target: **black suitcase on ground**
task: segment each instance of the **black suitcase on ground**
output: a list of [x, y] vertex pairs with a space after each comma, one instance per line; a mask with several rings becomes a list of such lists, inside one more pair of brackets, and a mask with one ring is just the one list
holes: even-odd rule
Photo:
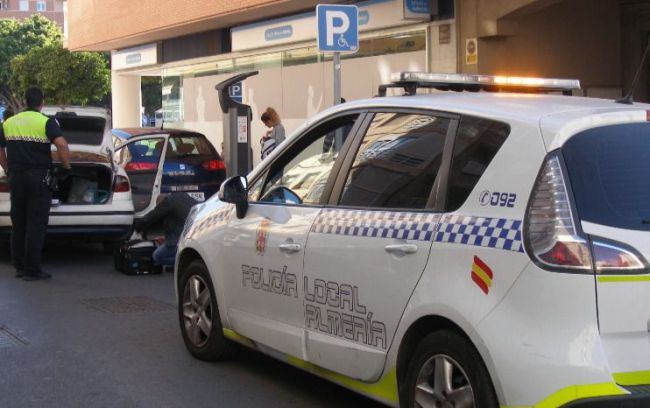
[[162, 273], [162, 267], [154, 265], [152, 254], [156, 248], [154, 241], [139, 239], [126, 241], [119, 245], [114, 254], [114, 259], [115, 269], [127, 275], [134, 275], [158, 273]]

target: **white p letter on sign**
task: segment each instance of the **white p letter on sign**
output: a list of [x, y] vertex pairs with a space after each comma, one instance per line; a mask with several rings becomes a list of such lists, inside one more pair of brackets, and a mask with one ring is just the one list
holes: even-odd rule
[[327, 34], [326, 43], [329, 47], [334, 45], [334, 38], [335, 34], [345, 34], [350, 26], [350, 22], [347, 14], [341, 11], [333, 10], [327, 10], [326, 13], [326, 32]]

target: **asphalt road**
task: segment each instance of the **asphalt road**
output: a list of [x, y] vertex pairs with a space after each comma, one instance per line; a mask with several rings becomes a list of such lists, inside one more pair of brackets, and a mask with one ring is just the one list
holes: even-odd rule
[[0, 255], [0, 408], [44, 407], [61, 408], [117, 407], [121, 408], [172, 407], [381, 407], [381, 405], [326, 381], [250, 350], [243, 350], [233, 360], [223, 363], [205, 363], [192, 358], [184, 348], [176, 316], [172, 273], [148, 276], [125, 276], [113, 270], [112, 256], [103, 254], [99, 245], [48, 244], [44, 258], [44, 270], [53, 274], [53, 280], [29, 282], [16, 279], [6, 251]]

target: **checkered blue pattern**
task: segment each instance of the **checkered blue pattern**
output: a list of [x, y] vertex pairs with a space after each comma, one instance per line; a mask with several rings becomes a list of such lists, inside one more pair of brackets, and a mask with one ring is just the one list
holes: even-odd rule
[[233, 212], [234, 206], [232, 205], [227, 205], [218, 209], [211, 214], [192, 226], [188, 236], [192, 237], [208, 229], [213, 229], [218, 227], [228, 222], [230, 216]]
[[521, 232], [522, 220], [512, 220], [497, 218], [489, 218], [458, 215], [450, 214], [452, 215], [445, 215], [436, 231], [434, 240], [437, 242], [462, 244], [508, 250], [519, 252], [524, 252], [522, 243]]
[[311, 228], [311, 232], [316, 233], [364, 237], [389, 238], [424, 241], [428, 241], [432, 239], [437, 224], [440, 219], [440, 214], [405, 212], [373, 211], [358, 210], [324, 209], [318, 216]]

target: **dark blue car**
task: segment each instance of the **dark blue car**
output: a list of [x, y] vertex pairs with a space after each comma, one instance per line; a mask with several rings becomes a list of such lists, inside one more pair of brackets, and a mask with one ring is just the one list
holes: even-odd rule
[[203, 201], [217, 192], [225, 177], [225, 164], [210, 141], [202, 134], [191, 131], [175, 129], [132, 128], [130, 129], [113, 129], [112, 133], [116, 152], [116, 162], [125, 169], [130, 179], [136, 215], [144, 214], [155, 206], [155, 199], [158, 195], [181, 191], [186, 192], [198, 201]]

